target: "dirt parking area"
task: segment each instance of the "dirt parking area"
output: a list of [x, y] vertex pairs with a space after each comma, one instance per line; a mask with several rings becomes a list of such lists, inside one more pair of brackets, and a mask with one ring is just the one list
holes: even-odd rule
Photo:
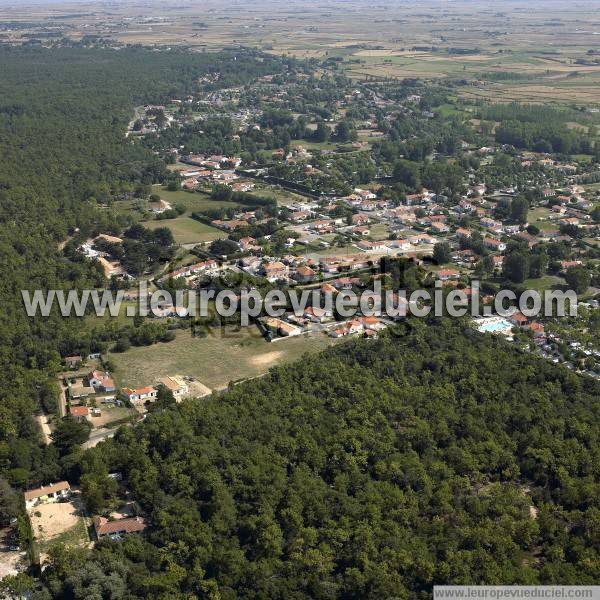
[[0, 579], [1, 579], [9, 575], [15, 575], [26, 570], [28, 565], [25, 552], [17, 552], [0, 550]]
[[14, 549], [16, 543], [16, 536], [14, 532], [11, 528], [0, 530], [0, 579], [10, 575], [15, 575], [28, 569], [28, 561], [25, 553]]
[[100, 405], [101, 415], [99, 416], [89, 415], [88, 418], [94, 429], [105, 427], [110, 425], [111, 423], [136, 416], [135, 410], [124, 406], [109, 406]]

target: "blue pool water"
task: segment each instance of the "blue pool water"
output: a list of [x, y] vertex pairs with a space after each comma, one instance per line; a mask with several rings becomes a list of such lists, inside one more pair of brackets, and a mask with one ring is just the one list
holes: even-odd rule
[[503, 331], [512, 328], [511, 324], [506, 320], [502, 319], [502, 320], [483, 323], [478, 327], [478, 331], [483, 332], [489, 332], [494, 333], [499, 331]]

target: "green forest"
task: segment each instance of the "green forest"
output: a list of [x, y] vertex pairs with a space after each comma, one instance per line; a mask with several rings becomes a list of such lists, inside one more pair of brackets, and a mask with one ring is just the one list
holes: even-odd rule
[[267, 377], [237, 386], [226, 394], [154, 412], [139, 427], [121, 430], [112, 442], [87, 452], [77, 464], [85, 484], [103, 492], [99, 501], [111, 501], [105, 475], [112, 470], [121, 472], [152, 525], [146, 540], [134, 535], [122, 542], [103, 542], [88, 556], [76, 551], [57, 555], [44, 575], [50, 598], [88, 598], [93, 590], [105, 590], [104, 598], [427, 598], [435, 583], [524, 584], [592, 584], [600, 578], [599, 435], [597, 421], [600, 399], [599, 384], [512, 348], [504, 341], [474, 333], [458, 322], [408, 322], [376, 341], [353, 341], [270, 372]]
[[[215, 54], [143, 49], [0, 47], [0, 479], [0, 518], [4, 523], [22, 512], [21, 490], [63, 479], [80, 486], [90, 514], [106, 514], [117, 504], [119, 491], [109, 473], [121, 473], [128, 498], [138, 503], [149, 524], [146, 535], [101, 541], [92, 549], [52, 547], [34, 599], [289, 599], [428, 598], [435, 583], [536, 583], [589, 584], [600, 581], [600, 435], [598, 424], [600, 385], [491, 337], [476, 334], [465, 322], [406, 321], [375, 340], [353, 340], [202, 400], [176, 403], [163, 395], [138, 427], [122, 427], [113, 440], [85, 452], [78, 447], [85, 438], [71, 417], [58, 422], [51, 445], [43, 445], [32, 415], [52, 405], [62, 356], [100, 350], [101, 336], [93, 338], [78, 318], [26, 318], [21, 289], [80, 289], [107, 285], [97, 265], [74, 250], [79, 241], [103, 231], [125, 236], [120, 257], [135, 274], [173, 256], [173, 238], [164, 231], [114, 220], [109, 204], [134, 197], [137, 189], [168, 181], [166, 166], [151, 143], [141, 144], [124, 137], [135, 107], [191, 93], [202, 75], [218, 72], [214, 86], [241, 86], [257, 77], [287, 73], [291, 60], [238, 49]], [[374, 144], [375, 159], [393, 167], [399, 195], [422, 184], [458, 195], [465, 170], [475, 165], [444, 160], [435, 168], [422, 162], [432, 151], [451, 157], [468, 133], [460, 123], [430, 124], [401, 115], [388, 126], [389, 141]], [[277, 129], [271, 137], [256, 133], [244, 151], [275, 147], [306, 130], [303, 122], [286, 122], [285, 115], [267, 114], [264, 123]], [[502, 118], [511, 144], [527, 147], [538, 134], [539, 121], [512, 108]], [[330, 159], [340, 183], [370, 180], [375, 168], [361, 158]], [[127, 343], [165, 340], [162, 325], [147, 323], [147, 331], [128, 331]], [[216, 144], [220, 138], [189, 131], [190, 144], [199, 150], [238, 150]], [[309, 82], [315, 99], [336, 100], [335, 83]], [[247, 194], [227, 198], [270, 212], [274, 201]], [[565, 132], [561, 121], [547, 136], [553, 147]], [[522, 123], [521, 140], [513, 140], [512, 122]], [[352, 137], [343, 127], [332, 133], [336, 140]], [[269, 220], [255, 234], [271, 233]]]
[[32, 415], [41, 403], [51, 403], [46, 396], [55, 393], [50, 382], [60, 368], [60, 358], [86, 347], [91, 352], [78, 318], [65, 319], [54, 313], [50, 318], [28, 318], [25, 313], [20, 290], [82, 288], [103, 286], [103, 276], [93, 264], [74, 253], [60, 252], [58, 244], [77, 234], [81, 239], [101, 231], [111, 231], [114, 224], [102, 205], [112, 198], [132, 196], [136, 187], [162, 181], [166, 172], [164, 163], [150, 151], [125, 139], [125, 132], [135, 106], [145, 103], [162, 102], [192, 90], [199, 76], [218, 70], [221, 86], [238, 85], [260, 75], [283, 70], [285, 62], [241, 51], [217, 54], [194, 54], [184, 51], [155, 51], [134, 47], [121, 50], [70, 48], [50, 49], [0, 46], [0, 150], [0, 473], [17, 488], [27, 488], [56, 479], [62, 470], [55, 447], [42, 445]]

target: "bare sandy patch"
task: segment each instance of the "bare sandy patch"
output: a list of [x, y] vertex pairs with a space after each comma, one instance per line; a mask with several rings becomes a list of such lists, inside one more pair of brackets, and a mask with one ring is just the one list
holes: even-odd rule
[[211, 394], [212, 390], [208, 387], [202, 383], [198, 381], [187, 382], [189, 393], [186, 395], [189, 397], [203, 397]]
[[48, 541], [78, 524], [80, 518], [77, 506], [73, 502], [57, 503], [41, 504], [33, 508], [30, 513], [33, 533], [36, 538]]
[[284, 352], [281, 351], [272, 351], [267, 353], [256, 356], [249, 359], [249, 363], [256, 366], [261, 366], [270, 365], [276, 362], [280, 359]]

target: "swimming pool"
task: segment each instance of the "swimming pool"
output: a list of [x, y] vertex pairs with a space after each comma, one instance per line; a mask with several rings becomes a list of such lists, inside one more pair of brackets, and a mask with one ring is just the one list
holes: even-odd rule
[[492, 320], [483, 322], [478, 325], [478, 332], [487, 332], [494, 333], [510, 331], [512, 327], [511, 323], [504, 319], [496, 319]]

